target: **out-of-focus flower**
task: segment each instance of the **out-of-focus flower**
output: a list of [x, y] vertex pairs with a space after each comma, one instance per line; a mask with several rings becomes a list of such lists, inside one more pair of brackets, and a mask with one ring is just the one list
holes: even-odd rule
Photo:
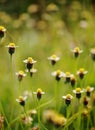
[[86, 97], [84, 97], [83, 102], [84, 106], [87, 106], [89, 101], [90, 100]]
[[35, 61], [32, 57], [28, 57], [28, 58], [22, 61], [27, 64], [26, 65], [26, 66], [29, 71], [30, 71], [30, 69], [34, 66], [32, 65], [38, 61]]
[[72, 75], [70, 72], [66, 72], [65, 74], [64, 72], [65, 83], [71, 82], [70, 81], [70, 79]]
[[85, 91], [87, 96], [89, 97], [91, 93], [94, 89], [94, 87], [87, 86], [86, 89], [83, 90]]
[[40, 127], [36, 126], [31, 129], [32, 130], [39, 130], [39, 128]]
[[5, 47], [8, 47], [8, 51], [11, 56], [15, 51], [15, 48], [19, 46], [14, 45], [16, 44], [14, 43], [9, 43], [9, 45]]
[[34, 73], [38, 72], [37, 71], [37, 69], [33, 68], [31, 68], [30, 71], [30, 76], [32, 77]]
[[71, 103], [71, 101], [73, 97], [71, 94], [67, 94], [66, 96], [62, 96], [63, 99], [65, 99], [65, 103], [68, 105], [72, 104]]
[[63, 76], [64, 78], [64, 73], [60, 70], [59, 70], [52, 72], [52, 75], [55, 76], [56, 80], [59, 81]]
[[21, 118], [23, 123], [26, 125], [28, 125], [28, 126], [32, 124], [33, 118], [29, 116], [24, 116]]
[[37, 13], [39, 10], [39, 6], [37, 4], [33, 4], [28, 7], [28, 12], [31, 14]]
[[28, 13], [22, 13], [19, 18], [21, 21], [26, 22], [28, 19], [29, 21], [29, 17], [30, 18]]
[[89, 130], [95, 130], [95, 127], [93, 127]]
[[85, 74], [87, 74], [89, 72], [87, 71], [83, 68], [81, 68], [77, 71], [77, 75], [81, 78], [79, 79], [83, 79]]
[[24, 91], [23, 95], [27, 97], [32, 97], [32, 92], [27, 90], [25, 91]]
[[66, 124], [67, 120], [63, 115], [57, 113], [53, 110], [48, 110], [44, 111], [43, 117], [45, 118], [45, 119], [47, 123], [47, 121], [53, 124], [58, 127], [63, 126]]
[[81, 20], [80, 23], [80, 27], [85, 29], [86, 28], [88, 27], [88, 24], [86, 20]]
[[45, 30], [48, 26], [47, 27], [47, 22], [44, 20], [39, 20], [36, 24], [37, 29], [40, 30]]
[[71, 75], [70, 80], [71, 85], [74, 86], [76, 82], [76, 79], [74, 75]]
[[52, 65], [55, 65], [56, 62], [60, 60], [60, 57], [59, 57], [54, 54], [52, 56], [48, 57], [48, 60], [50, 60]]
[[89, 114], [88, 109], [84, 109], [82, 113], [83, 116], [87, 118]]
[[33, 109], [28, 113], [33, 117], [36, 113], [37, 115], [37, 111], [34, 109]]
[[2, 130], [4, 126], [4, 118], [0, 113], [0, 129]]
[[34, 92], [32, 93], [37, 95], [37, 99], [40, 100], [43, 94], [44, 94], [46, 93], [41, 90], [43, 89], [38, 88], [36, 92]]
[[95, 48], [92, 48], [90, 52], [92, 60], [94, 60], [95, 62]]
[[3, 38], [6, 31], [6, 28], [4, 26], [0, 26], [0, 38]]
[[75, 88], [77, 89], [73, 90], [74, 91], [72, 92], [76, 94], [76, 98], [80, 99], [81, 97], [81, 93], [85, 92], [80, 88]]
[[20, 103], [21, 106], [25, 106], [25, 102], [27, 98], [27, 96], [22, 97], [24, 96], [19, 96], [19, 98], [15, 100], [19, 103]]
[[27, 75], [23, 72], [25, 71], [20, 70], [19, 72], [16, 72], [16, 74], [18, 78], [19, 81], [22, 81], [23, 77], [25, 77]]
[[48, 5], [46, 9], [47, 12], [54, 12], [58, 11], [58, 8], [56, 4], [52, 3]]
[[84, 51], [79, 48], [79, 47], [75, 47], [72, 51], [74, 54], [75, 58], [76, 58], [80, 55], [79, 54], [83, 52]]

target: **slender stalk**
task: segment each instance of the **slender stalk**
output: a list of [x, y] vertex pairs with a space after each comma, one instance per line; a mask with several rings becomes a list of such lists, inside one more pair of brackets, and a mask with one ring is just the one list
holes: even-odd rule
[[59, 110], [59, 105], [60, 107], [59, 100], [59, 83], [58, 81], [55, 87], [55, 108], [58, 112]]
[[[37, 110], [53, 102], [54, 100], [54, 98], [50, 100], [49, 101], [38, 106], [37, 106], [36, 110], [37, 108]], [[15, 119], [11, 121], [10, 125], [14, 124], [16, 122], [20, 119], [20, 117], [24, 115], [22, 113], [21, 115], [21, 116], [19, 116], [15, 118]], [[30, 113], [32, 111], [30, 110], [29, 110], [25, 113]]]
[[6, 116], [1, 102], [0, 103], [0, 107], [3, 114], [8, 127], [8, 130], [12, 130], [10, 125]]
[[[38, 112], [38, 120], [39, 126], [39, 130], [42, 130], [41, 128], [45, 129], [44, 130], [48, 130], [42, 123], [40, 119], [40, 116], [41, 112], [39, 107]], [[38, 101], [38, 106], [40, 106], [40, 101]]]

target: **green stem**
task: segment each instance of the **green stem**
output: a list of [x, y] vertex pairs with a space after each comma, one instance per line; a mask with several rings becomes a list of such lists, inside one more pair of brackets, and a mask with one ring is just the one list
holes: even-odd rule
[[[38, 118], [39, 126], [39, 130], [42, 130], [41, 128], [45, 129], [44, 130], [48, 130], [42, 123], [40, 119], [40, 113], [41, 115], [40, 111], [40, 107], [39, 107], [38, 112]], [[40, 101], [38, 101], [38, 106], [41, 106], [40, 105]]]
[[[45, 103], [41, 104], [42, 105], [37, 106], [36, 110], [37, 108], [37, 110], [53, 102], [54, 100], [54, 98], [50, 100]], [[10, 124], [11, 126], [13, 124], [20, 119], [20, 117], [24, 116], [23, 115], [22, 113], [21, 116], [19, 116], [13, 120]], [[31, 113], [31, 110], [30, 110], [25, 113]]]
[[58, 112], [59, 110], [59, 105], [60, 107], [59, 100], [59, 82], [57, 82], [57, 85], [55, 87], [55, 107]]
[[8, 126], [8, 129], [11, 130], [11, 127], [6, 116], [1, 102], [0, 103], [0, 107], [3, 114], [6, 122]]

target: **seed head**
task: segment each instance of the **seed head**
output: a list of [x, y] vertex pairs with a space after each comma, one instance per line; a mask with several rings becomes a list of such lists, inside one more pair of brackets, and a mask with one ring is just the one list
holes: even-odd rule
[[25, 102], [27, 98], [27, 96], [23, 97], [24, 96], [19, 96], [18, 100], [17, 98], [16, 101], [20, 103], [21, 106], [25, 106]]
[[5, 34], [6, 30], [7, 29], [3, 26], [0, 26], [0, 38], [3, 38]]
[[50, 60], [52, 65], [56, 65], [54, 64], [61, 59], [58, 57], [57, 57], [54, 53], [52, 56], [48, 57], [48, 60]]
[[81, 68], [77, 71], [77, 75], [81, 78], [79, 79], [83, 79], [85, 74], [87, 74], [89, 72], [87, 71], [83, 68]]
[[73, 97], [71, 94], [67, 94], [66, 96], [62, 96], [63, 99], [65, 99], [65, 102], [67, 106], [71, 104], [71, 101]]
[[92, 60], [95, 61], [95, 48], [92, 48], [90, 52]]
[[83, 90], [81, 88], [77, 88], [74, 90], [73, 91], [76, 95], [76, 96], [79, 100], [81, 97], [81, 93], [83, 93]]
[[91, 93], [94, 89], [94, 87], [87, 86], [86, 89], [83, 90], [85, 91], [87, 96], [89, 97]]
[[14, 43], [9, 43], [9, 45], [5, 47], [8, 47], [8, 51], [11, 56], [15, 51], [15, 48], [19, 46], [14, 45], [16, 44]]
[[83, 52], [83, 50], [79, 50], [81, 49], [79, 47], [75, 47], [72, 51], [74, 54], [74, 55], [76, 59], [79, 55], [79, 54]]
[[29, 71], [30, 71], [30, 69], [34, 66], [32, 65], [38, 61], [36, 61], [31, 57], [29, 57], [22, 62], [26, 63], [26, 66]]
[[22, 81], [23, 77], [24, 77], [27, 75], [23, 72], [25, 71], [20, 70], [19, 72], [16, 72], [17, 77], [18, 75], [18, 80], [21, 81]]
[[55, 78], [58, 82], [61, 78], [62, 76], [63, 78], [64, 74], [61, 70], [57, 70], [57, 71], [52, 72], [52, 75], [56, 77]]
[[43, 89], [38, 88], [36, 92], [32, 92], [37, 95], [37, 99], [40, 100], [43, 94], [44, 94], [46, 93], [41, 90]]

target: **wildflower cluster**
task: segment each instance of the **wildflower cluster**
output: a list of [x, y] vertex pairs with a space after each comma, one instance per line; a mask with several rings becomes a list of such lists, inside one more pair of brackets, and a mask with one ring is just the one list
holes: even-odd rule
[[[32, 88], [31, 90], [32, 92], [27, 91], [27, 90], [16, 99], [16, 100], [24, 110], [24, 114], [21, 114], [21, 120], [23, 124], [32, 127], [32, 126], [34, 119], [34, 118], [33, 118], [37, 111], [37, 113], [38, 119], [35, 119], [37, 122], [37, 128], [34, 124], [32, 129], [39, 129], [44, 128], [42, 129], [47, 129], [43, 124], [41, 120], [41, 107], [45, 106], [51, 102], [54, 102], [52, 103], [53, 107], [53, 110], [46, 110], [43, 115], [45, 120], [44, 124], [45, 123], [47, 124], [49, 123], [54, 125], [54, 127], [58, 128], [68, 125], [69, 119], [70, 118], [73, 120], [75, 120], [76, 114], [81, 115], [81, 114], [85, 115], [89, 114], [89, 111], [92, 111], [92, 108], [95, 104], [95, 97], [92, 98], [93, 90], [94, 92], [94, 87], [89, 85], [89, 83], [85, 85], [85, 78], [87, 73], [88, 75], [89, 71], [88, 70], [82, 67], [81, 68], [77, 66], [75, 72], [63, 71], [60, 69], [59, 68], [52, 72], [51, 73], [52, 76], [54, 76], [57, 85], [55, 87], [54, 95], [53, 99], [49, 100], [49, 103], [47, 102], [40, 104], [43, 95], [46, 94], [41, 88], [39, 88], [35, 91], [32, 91]], [[37, 61], [33, 59], [33, 58], [29, 56], [24, 61], [23, 59], [23, 63], [25, 63], [25, 71], [21, 70], [20, 69], [17, 73], [16, 71], [17, 80], [21, 83], [24, 77], [28, 76], [28, 73], [31, 78], [36, 71], [37, 73], [37, 70], [34, 66]], [[50, 62], [52, 66], [50, 66], [51, 68], [56, 67], [56, 63], [60, 60], [62, 60], [57, 55], [53, 54], [52, 56], [48, 57], [48, 59]], [[14, 42], [10, 42], [6, 47], [8, 48], [8, 52], [11, 57], [15, 52], [17, 46], [16, 46]], [[31, 99], [32, 97], [33, 101], [31, 104], [33, 103], [33, 104], [36, 109], [35, 111], [26, 110], [27, 103], [29, 98]], [[72, 51], [75, 58], [78, 59], [81, 53], [83, 53], [83, 49], [82, 51], [79, 47], [75, 47]], [[4, 37], [6, 29], [2, 26], [0, 26], [0, 38]], [[91, 57], [94, 62], [95, 58], [95, 49], [92, 49], [90, 53], [91, 53]], [[4, 119], [2, 115], [0, 118], [1, 119], [0, 124], [0, 128], [3, 128]], [[62, 92], [61, 90], [61, 87], [57, 87], [60, 86], [60, 85], [61, 80], [63, 82], [62, 84], [64, 88], [64, 92], [62, 88]], [[53, 9], [48, 6], [47, 10], [51, 9], [52, 12], [52, 10]], [[63, 103], [64, 102], [59, 99], [63, 99], [65, 101], [63, 105]], [[38, 100], [35, 100], [35, 96], [32, 95], [36, 95], [36, 99]], [[37, 105], [36, 106], [34, 105], [35, 101]], [[61, 111], [63, 110], [65, 106], [66, 110]], [[68, 113], [68, 109], [71, 109], [69, 112]], [[93, 102], [90, 100], [93, 99]], [[73, 119], [73, 115], [75, 115], [74, 117]], [[22, 89], [21, 92], [19, 93], [22, 93]], [[72, 110], [73, 107], [74, 110]], [[85, 108], [85, 111], [82, 111], [84, 110]], [[82, 109], [80, 108], [83, 108], [83, 110]]]

